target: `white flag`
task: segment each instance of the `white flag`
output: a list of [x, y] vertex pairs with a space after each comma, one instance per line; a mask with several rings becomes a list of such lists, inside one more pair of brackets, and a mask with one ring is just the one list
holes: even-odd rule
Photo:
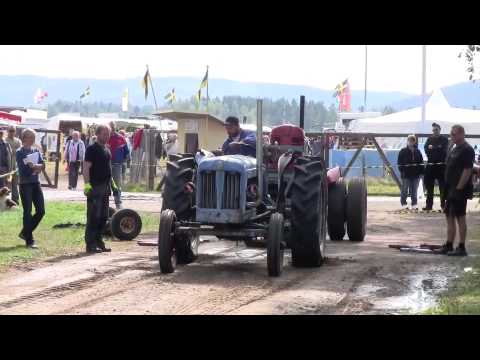
[[128, 88], [126, 88], [123, 94], [122, 99], [122, 111], [127, 112], [128, 110]]

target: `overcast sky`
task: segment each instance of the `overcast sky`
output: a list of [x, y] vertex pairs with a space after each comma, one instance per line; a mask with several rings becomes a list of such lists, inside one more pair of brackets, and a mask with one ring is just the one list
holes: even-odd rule
[[[365, 45], [345, 46], [324, 45], [308, 46], [262, 46], [258, 45], [246, 46], [233, 45], [225, 46], [184, 45], [170, 46], [159, 45], [141, 46], [119, 46], [107, 45], [81, 46], [77, 45], [61, 46], [22, 45], [10, 46], [0, 45], [0, 75], [15, 75], [24, 74], [68, 78], [79, 78], [120, 79], [143, 76], [145, 69], [145, 64], [149, 64], [152, 76], [193, 76], [201, 78], [208, 63], [211, 78], [222, 78], [247, 82], [265, 82], [304, 85], [325, 89], [333, 89], [337, 83], [348, 77], [353, 90], [364, 89], [364, 73]], [[421, 93], [421, 45], [368, 46], [368, 89], [382, 91], [400, 91], [416, 94]], [[456, 57], [463, 46], [433, 46], [427, 46], [427, 91], [468, 80], [464, 60]]]

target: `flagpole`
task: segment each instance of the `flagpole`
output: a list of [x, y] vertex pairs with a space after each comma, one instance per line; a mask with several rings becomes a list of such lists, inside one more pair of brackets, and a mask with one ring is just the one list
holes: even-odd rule
[[155, 105], [155, 110], [158, 110], [158, 107], [155, 94], [153, 84], [153, 82], [150, 74], [148, 64], [147, 66], [148, 76], [149, 76], [151, 88], [154, 99]]
[[366, 111], [367, 97], [367, 72], [368, 66], [367, 68], [368, 60], [368, 54], [367, 45], [365, 45], [365, 78], [364, 95], [364, 112]]
[[207, 64], [207, 84], [206, 88], [207, 96], [207, 114], [209, 111], [209, 77], [208, 79], [209, 75], [208, 73], [209, 67]]
[[[206, 88], [207, 96], [207, 106], [206, 127], [206, 133], [207, 135], [209, 130], [208, 121], [209, 123], [209, 76], [208, 71], [209, 67], [207, 64], [207, 84]], [[206, 139], [205, 143], [205, 147], [208, 149], [209, 148], [208, 139], [208, 134]]]
[[426, 45], [422, 45], [422, 109], [421, 113], [422, 129], [422, 133], [425, 129], [426, 113]]

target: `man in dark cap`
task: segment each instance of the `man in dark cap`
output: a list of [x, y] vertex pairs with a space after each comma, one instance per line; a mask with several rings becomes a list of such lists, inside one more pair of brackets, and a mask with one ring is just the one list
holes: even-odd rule
[[228, 136], [223, 145], [222, 150], [225, 155], [244, 155], [254, 157], [256, 157], [256, 136], [255, 132], [241, 129], [239, 123], [239, 119], [233, 116], [229, 116], [225, 121], [224, 125]]
[[445, 161], [447, 156], [448, 144], [448, 138], [440, 134], [441, 126], [433, 122], [432, 127], [432, 135], [427, 140], [424, 146], [424, 149], [428, 160], [428, 164], [425, 171], [424, 180], [425, 187], [427, 191], [426, 204], [425, 208], [423, 210], [428, 211], [432, 210], [433, 204], [434, 191], [435, 181], [437, 181], [439, 186], [440, 194], [441, 208], [444, 209], [445, 203], [444, 186], [445, 188]]

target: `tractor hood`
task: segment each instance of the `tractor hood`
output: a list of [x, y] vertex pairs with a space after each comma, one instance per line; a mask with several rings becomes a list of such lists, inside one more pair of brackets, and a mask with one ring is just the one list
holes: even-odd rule
[[256, 159], [252, 157], [241, 155], [226, 155], [217, 157], [205, 158], [201, 161], [198, 167], [199, 172], [206, 171], [222, 171], [243, 173], [246, 172], [251, 172], [252, 170], [256, 170]]

